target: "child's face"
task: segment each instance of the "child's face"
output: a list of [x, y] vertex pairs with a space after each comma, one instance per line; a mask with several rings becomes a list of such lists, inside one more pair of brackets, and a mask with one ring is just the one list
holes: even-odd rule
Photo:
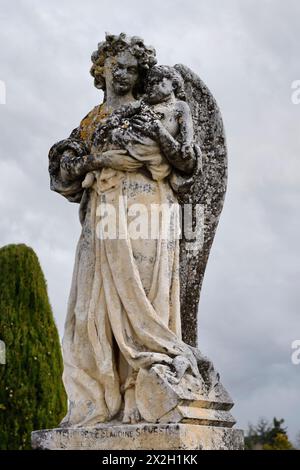
[[155, 77], [150, 77], [147, 86], [147, 93], [148, 101], [153, 104], [159, 103], [166, 100], [173, 92], [173, 85], [171, 80], [165, 77], [159, 77], [161, 78]]

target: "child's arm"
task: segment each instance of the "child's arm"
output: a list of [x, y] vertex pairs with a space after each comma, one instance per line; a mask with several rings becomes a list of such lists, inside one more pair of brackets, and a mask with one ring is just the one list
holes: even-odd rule
[[159, 130], [159, 142], [162, 150], [170, 162], [178, 169], [186, 173], [191, 173], [195, 167], [196, 158], [193, 146], [193, 125], [192, 118], [189, 106], [184, 101], [177, 101], [175, 111], [177, 118], [179, 127], [178, 140], [172, 137], [168, 131], [162, 126]]
[[188, 150], [192, 148], [194, 136], [193, 128], [193, 124], [191, 112], [189, 107], [187, 103], [183, 101], [178, 101], [177, 103], [176, 110], [178, 118], [179, 130], [179, 134], [180, 138], [179, 139], [182, 145], [182, 150], [184, 155]]
[[165, 156], [174, 167], [183, 172], [188, 174], [192, 172], [194, 168], [196, 160], [193, 144], [193, 126], [192, 119], [189, 107], [185, 102], [177, 101], [174, 112], [178, 121], [179, 129], [178, 136], [178, 140], [172, 136], [159, 119], [155, 119], [151, 121], [144, 120], [142, 116], [138, 116], [134, 121], [134, 127], [155, 140], [156, 140]]

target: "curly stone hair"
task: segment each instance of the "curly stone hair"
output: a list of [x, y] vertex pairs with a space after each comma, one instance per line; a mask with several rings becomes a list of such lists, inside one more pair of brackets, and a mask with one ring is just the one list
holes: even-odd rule
[[[165, 78], [170, 79], [172, 83], [175, 96], [180, 100], [185, 101], [186, 97], [184, 87], [184, 82], [182, 76], [178, 73], [174, 67], [170, 66], [162, 65], [154, 66], [147, 74], [147, 78], [154, 77], [161, 79]], [[147, 88], [147, 83], [146, 86]]]
[[90, 72], [94, 79], [95, 88], [101, 89], [105, 91], [104, 66], [105, 61], [108, 57], [112, 57], [123, 51], [127, 50], [137, 59], [140, 77], [142, 86], [147, 71], [156, 64], [156, 50], [151, 46], [145, 46], [143, 39], [136, 36], [131, 37], [123, 33], [116, 35], [106, 33], [105, 41], [98, 44], [97, 50], [93, 52], [91, 59], [93, 63]]

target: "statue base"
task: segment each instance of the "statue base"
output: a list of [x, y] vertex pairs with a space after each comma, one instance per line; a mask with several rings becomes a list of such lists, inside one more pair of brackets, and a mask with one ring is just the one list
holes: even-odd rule
[[34, 431], [32, 434], [32, 449], [49, 450], [243, 450], [244, 446], [243, 430], [234, 429], [218, 426], [210, 426], [180, 423], [170, 424], [149, 424], [143, 423], [134, 425], [110, 424], [104, 424], [96, 427], [76, 428], [59, 428], [47, 430]]

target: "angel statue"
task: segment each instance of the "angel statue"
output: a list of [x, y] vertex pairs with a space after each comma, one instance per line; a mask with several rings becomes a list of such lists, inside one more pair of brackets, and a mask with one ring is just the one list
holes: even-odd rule
[[[108, 34], [92, 55], [91, 73], [96, 87], [104, 92], [103, 102], [90, 111], [68, 138], [55, 144], [48, 153], [51, 189], [80, 205], [81, 234], [77, 248], [63, 342], [64, 370], [63, 379], [69, 400], [68, 412], [59, 427], [69, 428], [98, 426], [102, 423], [170, 423], [187, 422], [232, 427], [235, 421], [228, 411], [233, 404], [211, 362], [197, 349], [197, 311], [201, 285], [209, 253], [221, 212], [226, 186], [226, 148], [222, 120], [217, 106], [209, 90], [193, 72], [183, 65], [157, 65], [155, 48], [145, 45], [142, 39], [121, 34], [116, 36]], [[186, 224], [191, 226], [190, 232], [184, 229]]]

